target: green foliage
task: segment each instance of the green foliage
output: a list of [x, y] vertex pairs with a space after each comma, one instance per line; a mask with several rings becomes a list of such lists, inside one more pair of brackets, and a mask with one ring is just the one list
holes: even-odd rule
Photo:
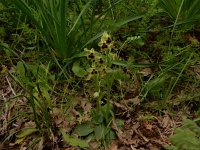
[[189, 24], [198, 23], [200, 18], [200, 11], [199, 9], [200, 5], [200, 1], [198, 0], [165, 0], [161, 0], [160, 3], [160, 5], [163, 9], [171, 18], [174, 23], [175, 21], [175, 24]]
[[[119, 67], [123, 67], [126, 66], [126, 63], [119, 60], [119, 58], [117, 54], [117, 50], [114, 45], [114, 41], [112, 40], [110, 35], [106, 32], [104, 32], [99, 43], [98, 42], [99, 50], [97, 48], [96, 50], [93, 48], [89, 50], [90, 49], [84, 49], [84, 51], [82, 54], [82, 59], [80, 59], [73, 63], [72, 70], [76, 76], [80, 77], [84, 77], [86, 81], [92, 81], [94, 84], [94, 88], [96, 91], [93, 92], [100, 92], [103, 88], [107, 90], [107, 93], [110, 93], [113, 84], [115, 80], [124, 80], [128, 79], [127, 75], [123, 73], [122, 69]], [[112, 64], [117, 66], [116, 68], [112, 68]], [[99, 93], [102, 94], [103, 96], [103, 93]]]
[[64, 0], [49, 0], [51, 1], [43, 0], [36, 0], [32, 1], [26, 0], [20, 0], [18, 1], [12, 0], [16, 7], [18, 8], [32, 20], [41, 33], [43, 38], [52, 49], [61, 57], [65, 58], [69, 58], [78, 53], [86, 46], [98, 38], [103, 30], [112, 30], [118, 28], [127, 23], [131, 21], [139, 19], [140, 17], [135, 16], [122, 21], [121, 19], [120, 23], [113, 21], [110, 25], [106, 24], [108, 12], [112, 10], [112, 8], [116, 6], [121, 0], [111, 3], [108, 8], [102, 9], [98, 9], [102, 11], [95, 15], [98, 5], [92, 5], [94, 2], [97, 3], [97, 1], [93, 1], [91, 0], [86, 3], [85, 1], [71, 1], [67, 2]]
[[23, 84], [27, 84], [28, 82], [28, 80], [26, 76], [26, 72], [23, 62], [19, 61], [17, 64], [17, 69], [16, 73], [18, 81]]
[[167, 149], [172, 150], [198, 150], [200, 146], [200, 127], [193, 121], [188, 119], [184, 119], [183, 124], [183, 126], [179, 128], [175, 129], [175, 133], [174, 135], [170, 137], [172, 144], [171, 146], [167, 146]]
[[93, 132], [94, 130], [92, 122], [87, 122], [77, 125], [74, 131], [75, 133], [82, 137], [82, 136], [86, 136]]
[[[85, 89], [93, 95], [92, 99], [96, 100], [96, 108], [92, 112], [92, 117], [91, 121], [79, 124], [75, 127], [74, 133], [81, 137], [87, 136], [88, 138], [93, 137], [90, 139], [100, 141], [106, 145], [107, 145], [115, 138], [115, 134], [111, 127], [112, 120], [114, 119], [114, 109], [111, 103], [110, 104], [112, 87], [115, 83], [113, 82], [117, 81], [120, 83], [128, 79], [127, 75], [123, 73], [122, 68], [126, 62], [120, 62], [117, 54], [117, 50], [114, 46], [114, 42], [111, 37], [111, 35], [106, 32], [104, 32], [98, 44], [99, 50], [93, 48], [89, 50], [85, 49], [82, 57], [85, 58], [74, 62], [72, 70], [76, 76], [80, 77], [85, 78], [85, 83], [90, 82], [93, 82]], [[104, 98], [107, 102], [101, 102]], [[115, 63], [116, 67], [112, 67]]]
[[99, 109], [95, 109], [93, 110], [92, 119], [91, 121], [85, 122], [77, 125], [74, 131], [74, 134], [79, 136], [80, 137], [86, 137], [90, 139], [90, 141], [95, 141], [93, 140], [101, 141], [105, 145], [109, 145], [113, 139], [114, 140], [116, 137], [115, 133], [111, 128], [111, 124], [114, 117], [113, 114], [113, 107], [111, 104], [107, 103]]
[[32, 128], [24, 128], [26, 129], [21, 129], [23, 130], [16, 134], [16, 136], [17, 140], [16, 140], [15, 144], [19, 144], [24, 141], [27, 137], [34, 133], [38, 132], [38, 129]]
[[[31, 1], [33, 2], [22, 0], [18, 0], [20, 1], [13, 1], [14, 4], [24, 13], [30, 17], [42, 34], [43, 37], [46, 41], [54, 50], [60, 57], [67, 58], [71, 57], [74, 53], [75, 54], [78, 50], [79, 52], [82, 45], [80, 44], [86, 44], [79, 41], [84, 35], [85, 38], [85, 35], [89, 29], [85, 27], [85, 25], [83, 21], [83, 15], [89, 10], [90, 6], [90, 1], [86, 4], [84, 6], [80, 6], [79, 7], [80, 3], [73, 2], [75, 3], [75, 5], [80, 11], [79, 14], [74, 13], [76, 12], [71, 12], [69, 8], [70, 8], [69, 3], [64, 0], [55, 0], [57, 1], [52, 0], [48, 1], [44, 0], [37, 0]], [[82, 10], [79, 9], [82, 7]]]
[[149, 93], [153, 95], [158, 98], [162, 98], [161, 95], [163, 94], [160, 94], [166, 91], [163, 91], [165, 86], [166, 81], [169, 79], [170, 75], [166, 74], [165, 74], [162, 76], [155, 77], [155, 79], [149, 80], [144, 86], [144, 96], [142, 97], [147, 97], [145, 96]]
[[60, 56], [68, 57], [70, 56], [72, 52], [68, 50], [67, 51], [66, 38], [66, 20], [65, 16], [66, 12], [66, 2], [65, 0], [61, 0], [53, 1], [54, 0], [49, 1], [41, 0], [43, 1], [37, 0], [36, 0], [32, 2], [23, 0], [18, 0], [20, 1], [13, 1], [14, 4], [23, 12], [28, 15], [40, 30], [43, 36], [48, 43], [52, 45], [55, 50], [57, 51]]
[[28, 93], [27, 97], [30, 103], [30, 105], [33, 111], [33, 120], [35, 121], [37, 128], [41, 131], [41, 126], [45, 126], [43, 127], [50, 131], [50, 121], [49, 110], [47, 109], [51, 109], [53, 105], [53, 101], [51, 99], [50, 93], [52, 89], [50, 83], [50, 82], [54, 82], [55, 79], [53, 75], [50, 74], [48, 70], [49, 66], [40, 65], [36, 64], [31, 64], [27, 65], [22, 62], [20, 60], [17, 64], [16, 73], [14, 72], [12, 75], [13, 79]]
[[86, 75], [86, 71], [80, 66], [80, 61], [77, 61], [73, 63], [72, 71], [73, 71], [76, 76], [80, 77], [84, 77]]
[[5, 28], [4, 27], [0, 27], [0, 37], [5, 37], [6, 33], [5, 32]]
[[11, 48], [16, 49], [16, 48], [22, 50], [28, 50], [36, 48], [39, 41], [39, 34], [38, 32], [28, 18], [24, 15], [14, 8], [14, 4], [10, 1], [12, 0], [2, 0], [0, 3], [0, 28], [1, 32], [0, 36], [1, 38], [1, 42], [7, 43]]
[[86, 141], [73, 137], [68, 134], [67, 134], [63, 131], [61, 130], [62, 135], [64, 140], [72, 146], [84, 148], [89, 147], [88, 143]]

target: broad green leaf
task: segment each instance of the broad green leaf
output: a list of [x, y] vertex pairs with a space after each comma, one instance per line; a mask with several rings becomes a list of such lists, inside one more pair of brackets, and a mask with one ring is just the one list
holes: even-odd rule
[[115, 65], [116, 65], [124, 67], [128, 67], [128, 64], [122, 61], [119, 61], [115, 60], [111, 62]]
[[113, 109], [114, 109], [112, 105], [113, 104], [108, 103], [106, 104], [102, 107], [102, 112], [104, 117], [107, 124], [110, 122], [111, 122], [111, 121], [113, 117]]
[[20, 138], [15, 141], [15, 144], [19, 144], [25, 140], [27, 138], [25, 137], [21, 138]]
[[110, 140], [114, 140], [116, 137], [116, 135], [114, 131], [110, 129], [110, 130], [106, 135], [106, 139]]
[[26, 128], [24, 129], [17, 134], [16, 135], [17, 138], [23, 138], [32, 134], [33, 134], [33, 133], [38, 131], [38, 129], [34, 128]]
[[20, 78], [25, 78], [25, 69], [23, 63], [24, 62], [19, 61], [17, 64], [17, 73], [19, 77], [20, 75]]
[[81, 67], [79, 61], [77, 61], [73, 63], [72, 71], [73, 71], [76, 76], [80, 77], [84, 77], [86, 75], [86, 71], [82, 68]]
[[95, 110], [93, 112], [93, 122], [94, 120], [95, 124], [99, 124], [103, 123], [104, 119], [104, 117], [101, 111]]
[[62, 129], [61, 131], [64, 141], [66, 141], [68, 143], [72, 146], [78, 147], [76, 146], [78, 146], [82, 148], [89, 147], [88, 143], [86, 141], [73, 137], [68, 134], [66, 134]]
[[89, 9], [90, 4], [90, 0], [83, 8], [75, 22], [73, 26], [68, 33], [68, 37], [70, 34], [74, 29], [78, 23], [80, 19], [87, 9]]
[[4, 37], [6, 35], [5, 30], [5, 28], [4, 27], [0, 27], [0, 37]]
[[80, 136], [87, 136], [88, 135], [94, 131], [94, 127], [93, 129], [92, 124], [91, 122], [86, 122], [88, 123], [82, 123], [84, 124], [77, 125], [74, 131], [74, 132]]
[[116, 135], [114, 131], [110, 129], [108, 133], [106, 134], [105, 138], [108, 145], [110, 145], [111, 142], [116, 139]]
[[62, 61], [65, 62], [69, 62], [74, 60], [75, 59], [83, 57], [88, 55], [86, 51], [84, 51], [77, 54], [74, 54], [73, 57], [69, 58], [66, 58]]
[[113, 30], [114, 29], [115, 31], [117, 27], [118, 28], [122, 27], [122, 26], [127, 24], [128, 23], [142, 18], [143, 17], [145, 16], [143, 15], [139, 15], [137, 16], [133, 16], [126, 18], [125, 18], [121, 21], [115, 23], [112, 29]]
[[105, 135], [104, 136], [105, 132], [105, 128], [103, 124], [99, 124], [101, 125], [96, 126], [94, 130], [95, 134], [96, 141], [97, 140], [98, 140], [102, 139]]
[[156, 91], [162, 89], [161, 87], [163, 86], [165, 82], [170, 76], [171, 75], [166, 74], [166, 75], [158, 77], [148, 82], [145, 87], [147, 91], [151, 91], [149, 90], [153, 91]]

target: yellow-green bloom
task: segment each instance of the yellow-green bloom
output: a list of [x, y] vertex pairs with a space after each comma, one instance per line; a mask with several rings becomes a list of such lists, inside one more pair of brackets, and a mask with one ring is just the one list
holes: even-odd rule
[[98, 72], [98, 71], [94, 66], [88, 69], [87, 70], [88, 75], [87, 76], [85, 80], [89, 80], [93, 77], [92, 76], [97, 74]]
[[118, 59], [118, 55], [114, 53], [109, 53], [109, 57], [113, 60], [114, 60]]
[[87, 58], [91, 60], [95, 60], [99, 59], [100, 55], [97, 51], [93, 50], [95, 49], [93, 48], [90, 50], [89, 50], [86, 48], [83, 50], [87, 52]]
[[106, 32], [104, 32], [99, 43], [98, 44], [98, 45], [101, 49], [101, 51], [107, 51], [112, 49], [113, 47], [113, 43], [111, 37], [111, 35]]
[[110, 33], [109, 35], [107, 32], [105, 32], [102, 34], [101, 41], [104, 42], [105, 42], [109, 39], [111, 39]]

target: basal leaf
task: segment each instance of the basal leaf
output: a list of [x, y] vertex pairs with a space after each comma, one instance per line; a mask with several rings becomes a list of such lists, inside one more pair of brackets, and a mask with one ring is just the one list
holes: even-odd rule
[[62, 129], [61, 132], [63, 136], [64, 141], [65, 141], [71, 145], [72, 146], [78, 147], [78, 146], [82, 148], [89, 147], [88, 143], [86, 141], [73, 137], [68, 134], [66, 134]]
[[91, 123], [89, 122], [85, 123], [82, 124], [78, 125], [77, 125], [74, 131], [74, 132], [80, 136], [86, 136], [93, 132], [94, 130], [94, 128], [93, 128]]
[[105, 126], [104, 128], [103, 124], [99, 124], [101, 125], [96, 126], [94, 130], [95, 134], [96, 141], [97, 140], [98, 140], [102, 139], [105, 135], [104, 136], [105, 131], [104, 133], [105, 129]]
[[26, 78], [25, 77], [25, 69], [23, 63], [24, 62], [19, 61], [17, 64], [17, 71], [18, 77], [20, 77], [22, 79]]
[[21, 138], [20, 138], [15, 141], [15, 144], [19, 144], [25, 140], [27, 138], [25, 137]]
[[110, 144], [115, 138], [116, 140], [116, 135], [114, 131], [110, 129], [108, 133], [106, 134], [105, 138], [107, 143]]
[[84, 77], [86, 75], [86, 71], [82, 68], [81, 67], [79, 61], [77, 61], [73, 63], [72, 71], [73, 71], [76, 76], [80, 77]]
[[38, 129], [34, 128], [26, 128], [24, 129], [17, 134], [16, 135], [17, 138], [23, 138], [32, 134], [33, 134], [33, 133], [38, 131]]

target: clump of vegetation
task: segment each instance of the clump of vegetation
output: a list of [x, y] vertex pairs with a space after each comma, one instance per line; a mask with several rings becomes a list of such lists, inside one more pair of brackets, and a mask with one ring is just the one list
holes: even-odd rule
[[[115, 134], [111, 127], [112, 122], [114, 118], [114, 111], [112, 103], [111, 104], [112, 98], [111, 94], [112, 92], [112, 86], [117, 83], [113, 82], [117, 81], [119, 85], [123, 82], [128, 79], [127, 75], [123, 72], [123, 68], [115, 67], [111, 67], [119, 58], [117, 54], [117, 49], [114, 45], [114, 41], [112, 40], [111, 35], [106, 32], [104, 32], [99, 43], [98, 42], [99, 49], [98, 51], [93, 48], [89, 50], [87, 48], [83, 49], [88, 61], [85, 60], [85, 58], [75, 62], [73, 65], [72, 69], [76, 75], [80, 77], [84, 77], [85, 82], [84, 83], [85, 92], [89, 93], [88, 99], [96, 101], [96, 107], [93, 111], [91, 115], [92, 119], [84, 123], [79, 125], [75, 128], [75, 132], [80, 136], [88, 136], [90, 133], [91, 138], [94, 131], [94, 136], [96, 140], [103, 140], [105, 145], [109, 144], [110, 140], [115, 139]], [[82, 64], [80, 67], [80, 63]]]
[[175, 130], [175, 135], [171, 136], [170, 139], [172, 141], [172, 145], [168, 147], [167, 148], [167, 149], [172, 150], [180, 150], [178, 149], [187, 150], [195, 150], [199, 149], [200, 145], [200, 138], [199, 140], [200, 134], [200, 127], [195, 123], [197, 122], [188, 119], [184, 119], [183, 126]]

